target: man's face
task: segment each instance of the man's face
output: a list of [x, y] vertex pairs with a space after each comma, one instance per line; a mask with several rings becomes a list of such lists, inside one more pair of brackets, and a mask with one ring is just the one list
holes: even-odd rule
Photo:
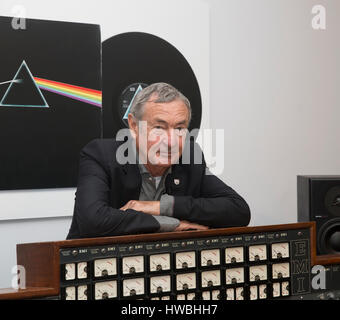
[[157, 103], [153, 102], [158, 97], [151, 96], [148, 102], [145, 103], [143, 116], [139, 124], [130, 113], [129, 118], [129, 124], [134, 133], [136, 140], [136, 145], [139, 153], [139, 157], [145, 163], [164, 167], [168, 167], [177, 162], [182, 153], [184, 145], [185, 137], [189, 122], [189, 112], [187, 106], [180, 100], [176, 100], [164, 103]]

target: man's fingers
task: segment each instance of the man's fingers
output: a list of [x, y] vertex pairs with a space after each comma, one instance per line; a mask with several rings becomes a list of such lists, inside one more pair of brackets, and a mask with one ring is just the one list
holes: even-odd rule
[[128, 209], [131, 209], [135, 203], [133, 200], [131, 200], [127, 202], [124, 206], [119, 209], [125, 211]]
[[181, 221], [179, 226], [177, 227], [175, 231], [183, 231], [192, 229], [195, 230], [205, 230], [209, 229], [209, 227], [194, 223], [193, 223], [186, 221]]

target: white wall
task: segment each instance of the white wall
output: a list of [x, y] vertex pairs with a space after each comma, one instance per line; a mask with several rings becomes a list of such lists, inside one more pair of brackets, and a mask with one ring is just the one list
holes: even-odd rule
[[[340, 58], [340, 2], [319, 0], [211, 0], [211, 88], [210, 92], [211, 100], [211, 127], [225, 129], [225, 169], [222, 177], [225, 182], [229, 183], [247, 199], [252, 210], [251, 225], [262, 225], [297, 222], [297, 203], [296, 176], [300, 174], [340, 174]], [[315, 4], [322, 4], [326, 9], [326, 30], [315, 31], [311, 26], [312, 17], [311, 10]]]
[[[252, 225], [261, 225], [296, 222], [296, 174], [340, 174], [339, 148], [340, 128], [337, 121], [340, 117], [340, 94], [338, 88], [340, 81], [340, 45], [338, 32], [340, 28], [340, 5], [339, 1], [309, 0], [205, 0], [210, 7], [210, 120], [211, 128], [225, 128], [225, 168], [221, 178], [242, 194], [249, 203], [252, 210]], [[0, 272], [0, 287], [10, 286], [10, 270], [15, 261], [15, 243], [20, 242], [64, 239], [71, 220], [67, 218], [33, 220], [27, 221], [0, 222], [1, 257]], [[323, 31], [316, 31], [311, 28], [311, 7], [316, 4], [323, 4], [327, 11], [327, 28]], [[43, 6], [39, 11], [53, 17], [54, 11]], [[188, 26], [195, 12], [187, 12]], [[199, 41], [199, 35], [192, 31], [194, 42]], [[179, 6], [188, 5], [188, 1], [181, 1]], [[157, 25], [152, 27], [157, 30]]]

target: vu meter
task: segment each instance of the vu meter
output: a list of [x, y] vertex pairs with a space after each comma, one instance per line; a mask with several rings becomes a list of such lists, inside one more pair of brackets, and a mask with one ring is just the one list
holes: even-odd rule
[[208, 287], [219, 286], [220, 286], [221, 282], [220, 277], [221, 277], [220, 272], [220, 270], [211, 270], [209, 271], [205, 271], [201, 273], [201, 284], [202, 288]]
[[196, 273], [186, 273], [184, 274], [177, 274], [176, 279], [176, 289], [179, 291], [184, 290], [195, 289], [196, 287]]
[[124, 257], [122, 260], [122, 266], [123, 274], [129, 274], [140, 273], [144, 272], [144, 256], [127, 256], [129, 257]]
[[145, 291], [144, 286], [144, 278], [138, 278], [134, 279], [127, 279], [123, 280], [123, 296], [125, 297], [139, 295], [143, 295]]
[[258, 290], [257, 286], [250, 286], [250, 300], [257, 300], [258, 298]]
[[275, 279], [288, 278], [290, 274], [289, 263], [280, 263], [276, 264], [273, 264], [272, 267], [272, 278]]
[[104, 282], [99, 282], [95, 283], [94, 290], [95, 299], [97, 300], [108, 299], [117, 297], [117, 281], [106, 281]]
[[249, 281], [258, 281], [267, 280], [267, 265], [260, 265], [258, 266], [253, 266], [249, 267]]
[[168, 253], [163, 253], [165, 254], [161, 254], [151, 255], [149, 258], [150, 266], [150, 270], [148, 270], [152, 272], [159, 271], [163, 271], [170, 270], [170, 265], [171, 267], [170, 260], [170, 254]]
[[150, 292], [153, 293], [157, 293], [159, 294], [165, 292], [170, 292], [171, 290], [171, 279], [170, 275], [166, 275], [168, 276], [163, 276], [151, 277], [150, 280]]
[[243, 283], [244, 281], [244, 269], [245, 268], [242, 267], [238, 268], [226, 269], [226, 284], [234, 284]]
[[65, 292], [66, 300], [76, 300], [76, 289], [73, 285], [72, 287], [66, 287]]
[[240, 263], [244, 261], [244, 251], [243, 247], [233, 247], [229, 248], [226, 248], [225, 251], [225, 261], [227, 264], [236, 263]]
[[195, 263], [196, 257], [195, 251], [191, 251], [189, 252], [180, 252], [176, 253], [176, 267], [177, 269], [181, 269], [194, 268], [196, 265], [196, 261]]
[[249, 261], [259, 261], [266, 260], [267, 258], [267, 254], [266, 245], [256, 245], [252, 246], [249, 246]]
[[77, 278], [79, 279], [83, 279], [87, 278], [87, 262], [81, 262], [77, 264]]
[[273, 297], [279, 297], [280, 295], [280, 290], [281, 284], [277, 282], [278, 283], [273, 283], [272, 288], [273, 286]]
[[210, 266], [219, 265], [220, 263], [220, 253], [219, 249], [212, 249], [210, 250], [205, 250], [201, 251], [201, 266]]
[[239, 287], [235, 289], [236, 293], [236, 300], [244, 300], [244, 288], [240, 287]]
[[75, 278], [76, 271], [76, 267], [74, 263], [70, 263], [65, 265], [65, 280], [74, 280]]
[[82, 285], [77, 288], [77, 292], [78, 296], [77, 295], [77, 300], [87, 300], [88, 298], [87, 293], [88, 295], [88, 289], [87, 285]]
[[289, 256], [289, 243], [287, 242], [285, 243], [276, 243], [272, 244], [271, 249], [272, 255], [272, 259], [277, 259], [288, 258]]
[[109, 258], [105, 259], [99, 259], [94, 261], [94, 273], [95, 277], [99, 277], [112, 276], [117, 274], [117, 263], [116, 258]]

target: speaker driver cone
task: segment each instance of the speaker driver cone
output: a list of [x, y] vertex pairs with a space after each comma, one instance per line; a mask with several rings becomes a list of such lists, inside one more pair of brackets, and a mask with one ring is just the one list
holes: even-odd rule
[[330, 220], [321, 227], [319, 233], [318, 249], [321, 254], [340, 254], [340, 218], [335, 218], [337, 219], [332, 219]]
[[340, 217], [340, 186], [336, 186], [332, 188], [326, 193], [325, 200], [325, 205], [327, 209], [332, 215]]

